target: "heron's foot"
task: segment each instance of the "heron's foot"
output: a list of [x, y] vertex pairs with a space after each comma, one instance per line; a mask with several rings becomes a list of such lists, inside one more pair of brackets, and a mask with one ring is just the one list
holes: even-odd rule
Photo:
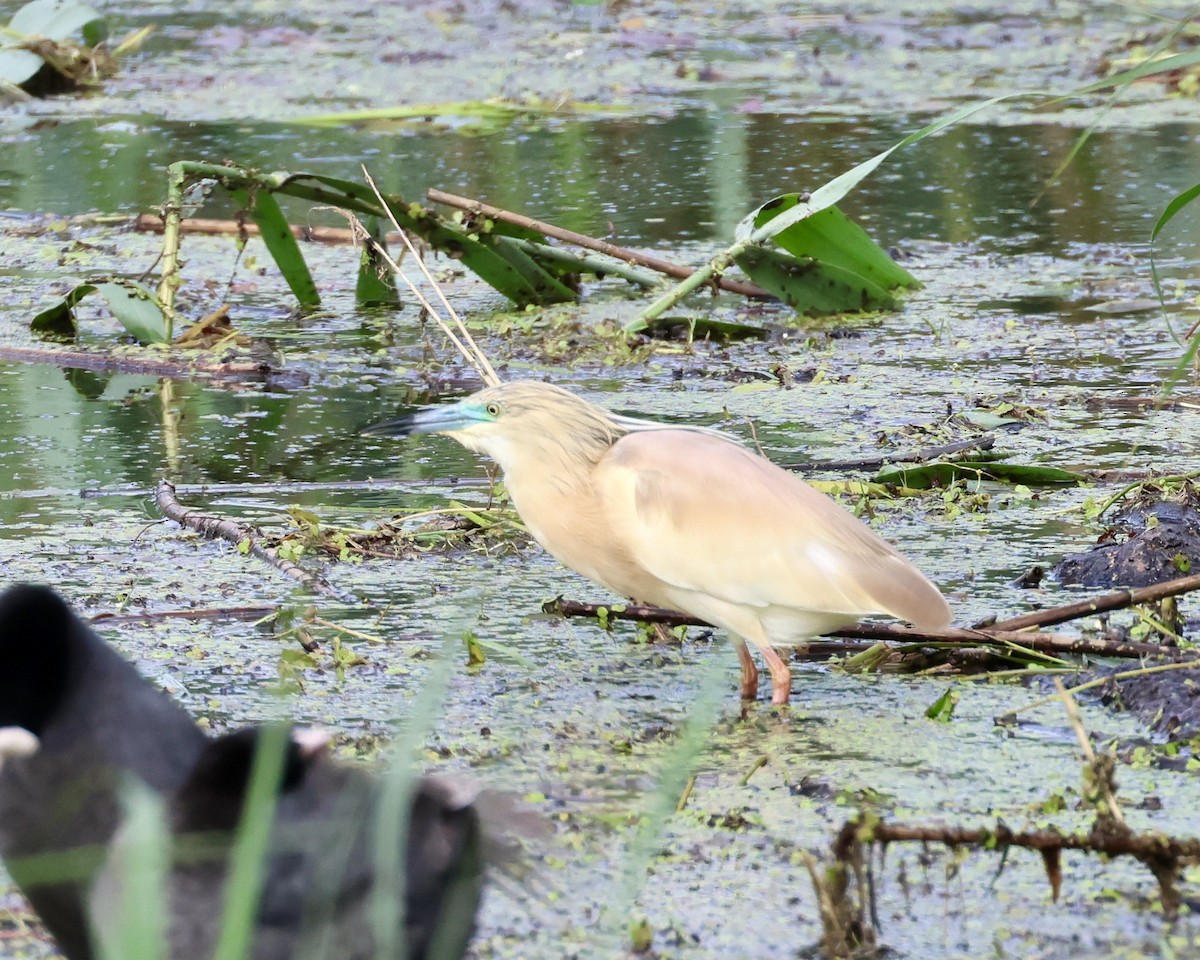
[[742, 643], [737, 645], [737, 651], [741, 668], [740, 683], [740, 693], [743, 701], [753, 701], [757, 699], [758, 691], [759, 671], [746, 645]]

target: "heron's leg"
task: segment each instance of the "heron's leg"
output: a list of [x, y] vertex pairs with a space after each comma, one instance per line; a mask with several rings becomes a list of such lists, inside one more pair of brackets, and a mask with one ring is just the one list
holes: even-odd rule
[[787, 664], [773, 647], [765, 645], [761, 647], [762, 653], [770, 671], [772, 682], [772, 703], [778, 705], [787, 704], [791, 693], [791, 672]]
[[749, 651], [746, 642], [738, 638], [734, 638], [735, 645], [741, 666], [740, 693], [743, 700], [752, 701], [758, 698], [758, 669]]

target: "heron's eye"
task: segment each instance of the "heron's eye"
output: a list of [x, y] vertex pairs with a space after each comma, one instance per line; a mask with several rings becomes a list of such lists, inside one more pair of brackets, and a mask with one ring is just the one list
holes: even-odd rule
[[486, 405], [485, 410], [488, 415], [492, 417], [498, 417], [501, 412], [501, 407], [499, 403], [495, 402], [491, 402]]

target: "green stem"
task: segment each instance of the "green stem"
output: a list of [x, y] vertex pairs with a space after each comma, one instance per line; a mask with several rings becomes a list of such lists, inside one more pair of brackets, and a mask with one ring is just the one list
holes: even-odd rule
[[624, 329], [624, 333], [629, 334], [639, 333], [648, 327], [650, 321], [655, 319], [714, 277], [721, 274], [731, 266], [736, 258], [755, 242], [753, 238], [736, 243], [712, 259], [651, 304], [629, 324]]
[[601, 277], [610, 275], [617, 276], [631, 283], [644, 288], [651, 288], [661, 283], [661, 278], [656, 274], [632, 266], [618, 260], [587, 255], [576, 254], [553, 247], [519, 238], [506, 237], [497, 239], [513, 246], [539, 261], [564, 265], [574, 269]]
[[163, 308], [166, 326], [166, 339], [169, 343], [173, 337], [174, 301], [179, 282], [180, 263], [179, 258], [183, 197], [183, 193], [186, 176], [184, 169], [186, 164], [178, 162], [168, 166], [168, 187], [167, 200], [162, 209], [162, 216], [164, 224], [162, 261], [163, 265], [157, 296]]

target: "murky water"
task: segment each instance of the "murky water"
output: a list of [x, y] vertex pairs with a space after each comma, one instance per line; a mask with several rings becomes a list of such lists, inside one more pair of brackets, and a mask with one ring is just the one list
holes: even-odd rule
[[[456, 671], [426, 762], [544, 799], [562, 846], [542, 880], [556, 892], [541, 902], [497, 893], [480, 932], [480, 957], [587, 956], [628, 843], [630, 819], [646, 800], [710, 664], [726, 690], [687, 808], [670, 823], [640, 902], [663, 957], [789, 956], [820, 937], [813, 892], [797, 851], [822, 850], [868, 790], [885, 816], [1086, 827], [1074, 806], [1080, 773], [1073, 740], [1000, 731], [991, 718], [1036, 696], [1022, 687], [964, 682], [953, 723], [932, 723], [923, 714], [950, 681], [933, 677], [847, 676], [825, 666], [799, 666], [792, 712], [736, 721], [736, 660], [724, 639], [693, 631], [682, 648], [645, 645], [631, 628], [549, 620], [537, 613], [550, 597], [605, 598], [531, 545], [503, 555], [464, 554], [330, 567], [329, 579], [371, 601], [370, 609], [322, 603], [322, 615], [379, 638], [346, 640], [367, 662], [340, 673], [329, 658], [296, 673], [271, 628], [240, 621], [131, 625], [105, 631], [145, 673], [218, 728], [286, 713], [334, 728], [348, 748], [372, 754], [407, 708], [445, 644], [458, 662], [467, 628], [486, 642], [487, 664]], [[925, 283], [902, 312], [866, 326], [805, 324], [763, 343], [666, 345], [609, 366], [588, 331], [637, 311], [618, 282], [590, 286], [582, 304], [522, 317], [468, 278], [450, 278], [449, 296], [472, 321], [492, 320], [483, 345], [511, 377], [546, 374], [619, 411], [748, 431], [780, 462], [864, 456], [903, 429], [1011, 401], [1045, 416], [999, 434], [1011, 458], [1071, 467], [1197, 470], [1195, 413], [1092, 409], [1089, 398], [1148, 395], [1171, 374], [1181, 351], [1159, 311], [1119, 314], [1091, 307], [1150, 295], [1146, 239], [1165, 202], [1194, 181], [1200, 126], [1166, 119], [1099, 131], [1040, 203], [1031, 202], [1076, 137], [1077, 117], [1016, 122], [1008, 115], [950, 131], [899, 154], [844, 205]], [[257, 241], [239, 265], [232, 239], [187, 237], [184, 299], [196, 316], [229, 301], [238, 329], [269, 341], [307, 386], [242, 389], [0, 361], [0, 568], [3, 580], [50, 580], [87, 612], [310, 601], [295, 585], [234, 551], [160, 522], [149, 492], [160, 475], [180, 482], [183, 502], [277, 530], [289, 504], [302, 504], [329, 523], [363, 524], [405, 507], [487, 502], [490, 487], [480, 460], [441, 437], [390, 443], [358, 436], [360, 427], [429, 396], [428, 380], [462, 373], [438, 335], [420, 328], [412, 307], [390, 316], [355, 309], [351, 251], [306, 247], [325, 308], [300, 319]], [[473, 196], [586, 232], [696, 263], [719, 248], [749, 209], [778, 192], [812, 188], [898, 139], [923, 121], [896, 115], [813, 115], [760, 102], [765, 86], [731, 83], [657, 101], [663, 110], [514, 123], [486, 133], [326, 129], [215, 114], [207, 87], [173, 114], [133, 92], [127, 75], [91, 105], [66, 101], [0, 112], [0, 344], [29, 345], [28, 318], [77, 274], [148, 270], [160, 241], [104, 226], [29, 228], [45, 217], [148, 211], [163, 201], [164, 165], [184, 156], [356, 178], [364, 161], [384, 188], [417, 197], [430, 185]], [[881, 872], [883, 940], [905, 958], [1126, 956], [1196, 955], [1196, 930], [1186, 922], [1169, 933], [1145, 902], [1155, 890], [1139, 866], [1067, 858], [1062, 903], [1050, 906], [1038, 858], [1014, 854], [999, 880], [994, 858], [971, 855], [956, 872], [895, 849]], [[876, 526], [945, 588], [960, 624], [1058, 602], [1061, 591], [1023, 592], [1009, 582], [1029, 567], [1090, 544], [1099, 532], [1075, 508], [1110, 489], [1038, 491], [1035, 497], [992, 486], [988, 509], [955, 513], [939, 497], [874, 505]], [[1134, 827], [1194, 834], [1195, 776], [1128, 767], [1118, 777]], [[1158, 246], [1176, 332], [1192, 323], [1198, 221], [1185, 213]], [[759, 22], [745, 17], [716, 61], [730, 72], [801, 21], [785, 3]], [[226, 50], [243, 42], [221, 16], [195, 6], [163, 41], [168, 66], [189, 77], [187, 29]], [[1141, 734], [1133, 720], [1089, 706], [1084, 719], [1098, 739]], [[725, 296], [701, 308], [719, 319], [787, 320]], [[307, 13], [267, 19], [280, 58], [304, 45], [292, 32]], [[85, 307], [81, 342], [112, 343], [115, 324]], [[785, 391], [764, 380], [778, 363], [817, 377]], [[392, 481], [386, 489], [286, 486], [374, 479]], [[850, 29], [830, 49], [852, 57], [862, 37]], [[1046, 818], [1040, 805], [1059, 793], [1069, 810]], [[881, 37], [918, 15], [897, 10]], [[1064, 722], [1050, 707], [1038, 716], [1055, 732]], [[956, 14], [954, 32], [987, 30]], [[203, 215], [232, 215], [218, 196]], [[315, 95], [308, 112], [339, 107]], [[701, 29], [699, 49], [718, 48]]]

